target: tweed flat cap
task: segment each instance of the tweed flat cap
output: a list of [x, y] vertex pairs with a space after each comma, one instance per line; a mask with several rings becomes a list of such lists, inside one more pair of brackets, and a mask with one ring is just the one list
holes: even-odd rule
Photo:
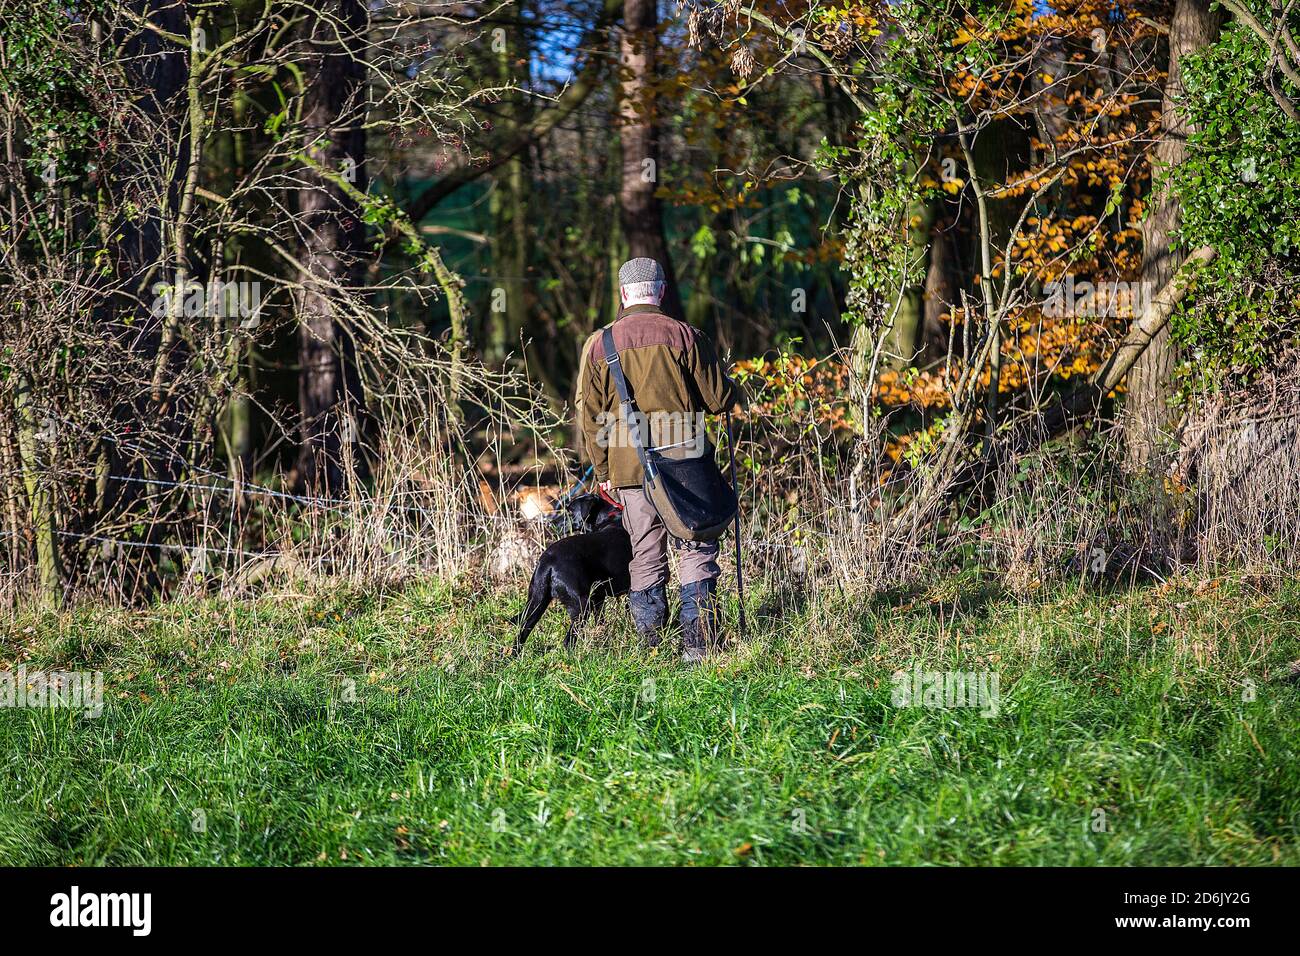
[[619, 271], [619, 285], [625, 285], [644, 282], [662, 282], [666, 281], [665, 273], [661, 265], [655, 259], [644, 257], [630, 259], [622, 265]]

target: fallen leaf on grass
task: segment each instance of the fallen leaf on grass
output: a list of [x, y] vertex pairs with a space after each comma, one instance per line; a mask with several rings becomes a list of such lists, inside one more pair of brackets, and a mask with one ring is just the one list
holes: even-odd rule
[[561, 681], [557, 680], [557, 684], [577, 703], [585, 709], [590, 710], [590, 707], [580, 698], [566, 685]]
[[1255, 734], [1249, 724], [1243, 719], [1240, 721], [1245, 728], [1251, 740], [1261, 756], [1267, 758], [1264, 750], [1260, 744]]

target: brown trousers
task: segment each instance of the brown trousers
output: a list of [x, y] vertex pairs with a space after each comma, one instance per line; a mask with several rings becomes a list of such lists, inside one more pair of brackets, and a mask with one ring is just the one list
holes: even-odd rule
[[[615, 493], [623, 507], [622, 522], [631, 539], [633, 555], [630, 566], [631, 590], [640, 591], [667, 583], [669, 575], [668, 544], [670, 536], [651, 503], [641, 488], [621, 488]], [[687, 542], [673, 537], [671, 541], [676, 557], [679, 584], [684, 585], [717, 578], [721, 574], [718, 562], [719, 546], [717, 542]]]

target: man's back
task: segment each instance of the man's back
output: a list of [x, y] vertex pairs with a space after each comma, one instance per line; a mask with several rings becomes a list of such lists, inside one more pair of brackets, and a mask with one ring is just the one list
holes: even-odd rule
[[[634, 305], [625, 309], [611, 327], [621, 366], [637, 406], [650, 422], [649, 445], [688, 443], [702, 439], [703, 414], [723, 412], [735, 402], [734, 387], [725, 374], [711, 344], [698, 329], [665, 315], [654, 305]], [[609, 480], [614, 487], [633, 487], [641, 484], [641, 467], [626, 435], [626, 423], [621, 421], [617, 390], [605, 358], [602, 328], [585, 342], [580, 369], [577, 405], [585, 446], [600, 481]]]
[[[705, 430], [704, 414], [725, 412], [737, 399], [737, 390], [725, 374], [710, 343], [700, 331], [663, 313], [660, 307], [666, 288], [665, 271], [655, 260], [639, 256], [624, 263], [619, 271], [620, 316], [610, 327], [615, 351], [635, 404], [648, 422], [635, 423], [644, 445], [666, 450], [675, 445], [679, 455], [711, 454]], [[635, 628], [649, 647], [657, 646], [663, 637], [668, 607], [667, 597], [669, 533], [642, 485], [642, 467], [621, 409], [620, 395], [605, 354], [604, 328], [586, 340], [580, 361], [576, 399], [577, 419], [598, 483], [621, 502], [623, 525], [632, 544], [629, 602]], [[683, 661], [697, 664], [720, 635], [715, 588], [720, 572], [717, 541], [688, 542], [673, 538], [681, 590]]]

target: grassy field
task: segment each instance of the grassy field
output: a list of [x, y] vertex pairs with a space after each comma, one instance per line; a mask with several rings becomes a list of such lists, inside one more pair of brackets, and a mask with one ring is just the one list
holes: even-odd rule
[[[22, 615], [0, 624], [0, 668], [104, 671], [106, 706], [98, 720], [60, 709], [0, 709], [0, 864], [1300, 864], [1300, 686], [1275, 679], [1300, 653], [1300, 586], [1288, 581], [1185, 578], [1165, 585], [1106, 591], [1060, 586], [1017, 598], [969, 575], [898, 593], [825, 597], [814, 602], [758, 589], [751, 640], [702, 669], [685, 670], [672, 657], [637, 650], [620, 610], [569, 654], [558, 649], [560, 615], [549, 616], [521, 660], [502, 657], [522, 592], [420, 585], [385, 594], [280, 595], [251, 602], [178, 602], [139, 612], [93, 608]], [[892, 674], [916, 668], [998, 674], [1000, 698], [996, 717], [972, 708], [896, 707]]]

